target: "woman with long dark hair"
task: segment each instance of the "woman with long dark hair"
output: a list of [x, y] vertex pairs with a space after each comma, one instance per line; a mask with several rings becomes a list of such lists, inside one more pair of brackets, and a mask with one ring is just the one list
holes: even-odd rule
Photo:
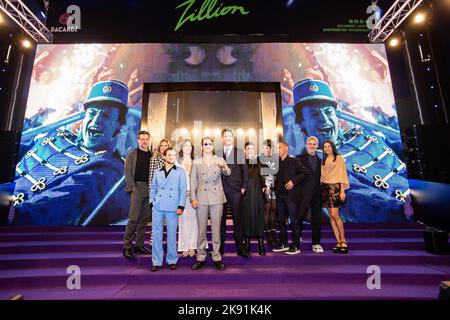
[[255, 145], [248, 141], [245, 145], [245, 160], [248, 170], [248, 182], [246, 192], [243, 199], [243, 210], [244, 214], [242, 218], [242, 227], [244, 236], [246, 239], [245, 243], [248, 254], [250, 254], [251, 241], [252, 237], [258, 239], [258, 249], [259, 255], [266, 255], [264, 244], [264, 202], [263, 193], [265, 188], [264, 181], [261, 175], [261, 167], [255, 154]]
[[330, 218], [330, 221], [337, 243], [333, 250], [336, 253], [348, 253], [348, 247], [344, 231], [344, 226], [339, 214], [339, 207], [346, 203], [346, 198], [345, 189], [349, 189], [349, 183], [344, 158], [339, 154], [335, 145], [332, 141], [326, 140], [323, 144], [323, 150], [324, 156], [322, 161], [321, 172], [322, 198], [322, 206], [328, 209]]
[[186, 204], [184, 214], [179, 216], [178, 241], [178, 251], [182, 252], [182, 256], [185, 258], [188, 256], [192, 257], [195, 255], [195, 251], [197, 247], [197, 239], [198, 235], [196, 211], [192, 206], [190, 202], [190, 177], [194, 155], [194, 147], [190, 139], [185, 139], [181, 144], [177, 166], [182, 167], [186, 173], [187, 185]]

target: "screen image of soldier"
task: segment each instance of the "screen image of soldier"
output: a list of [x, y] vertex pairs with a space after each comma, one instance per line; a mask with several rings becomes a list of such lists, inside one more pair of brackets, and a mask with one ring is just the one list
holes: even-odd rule
[[12, 224], [21, 225], [79, 225], [86, 219], [112, 187], [123, 175], [123, 160], [115, 149], [119, 133], [124, 124], [127, 112], [128, 88], [124, 83], [116, 80], [111, 80], [94, 83], [84, 104], [85, 113], [80, 132], [76, 134], [69, 130], [60, 128], [35, 137], [33, 145], [18, 163], [16, 167], [15, 190], [13, 198], [15, 209], [15, 213]]
[[383, 134], [363, 126], [344, 132], [340, 129], [336, 112], [337, 102], [328, 83], [318, 80], [305, 79], [295, 84], [293, 89], [294, 103], [293, 109], [296, 116], [296, 121], [307, 136], [317, 136], [320, 146], [327, 138], [335, 143], [339, 152], [345, 160], [351, 187], [347, 193], [347, 204], [341, 208], [342, 217], [348, 222], [364, 222], [405, 221], [411, 217], [408, 208], [410, 203], [409, 186], [406, 174], [406, 166], [387, 143]]

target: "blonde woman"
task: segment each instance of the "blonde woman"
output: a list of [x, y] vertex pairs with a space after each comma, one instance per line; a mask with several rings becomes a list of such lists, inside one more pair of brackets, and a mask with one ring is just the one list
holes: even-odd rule
[[159, 143], [154, 152], [153, 156], [150, 161], [149, 174], [149, 185], [151, 186], [154, 174], [155, 171], [161, 169], [164, 165], [165, 163], [165, 159], [164, 154], [167, 149], [171, 147], [171, 142], [167, 139], [162, 139]]
[[[169, 140], [167, 139], [162, 139], [154, 151], [154, 153], [150, 160], [149, 171], [149, 190], [151, 187], [152, 183], [155, 172], [163, 167], [165, 163], [165, 159], [164, 155], [165, 151], [169, 148], [171, 148], [171, 144]], [[150, 240], [149, 245], [152, 246], [153, 236], [153, 231], [152, 231]], [[152, 213], [150, 211], [150, 217], [152, 217]]]

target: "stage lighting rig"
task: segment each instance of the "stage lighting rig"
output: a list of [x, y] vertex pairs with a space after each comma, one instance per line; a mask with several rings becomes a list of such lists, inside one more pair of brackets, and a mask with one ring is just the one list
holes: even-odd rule
[[370, 42], [382, 42], [386, 41], [389, 37], [400, 25], [410, 14], [424, 2], [424, 0], [396, 0], [392, 6], [388, 10], [369, 33], [368, 37]]
[[25, 32], [37, 43], [52, 43], [53, 35], [50, 31], [36, 16], [21, 0], [0, 0], [0, 10], [9, 17]]

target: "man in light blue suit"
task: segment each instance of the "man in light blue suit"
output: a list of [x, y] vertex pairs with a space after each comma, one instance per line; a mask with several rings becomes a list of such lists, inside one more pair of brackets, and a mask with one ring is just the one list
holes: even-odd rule
[[178, 216], [182, 214], [185, 206], [187, 189], [186, 176], [184, 169], [175, 165], [176, 157], [176, 151], [169, 147], [164, 154], [166, 161], [164, 166], [160, 169], [155, 171], [150, 192], [150, 205], [153, 209], [152, 214], [153, 241], [152, 246], [152, 266], [151, 271], [157, 271], [161, 268], [163, 261], [163, 230], [164, 220], [166, 220], [167, 228], [167, 249], [166, 262], [171, 270], [176, 270], [176, 266], [178, 259], [176, 240], [176, 235], [178, 224]]

